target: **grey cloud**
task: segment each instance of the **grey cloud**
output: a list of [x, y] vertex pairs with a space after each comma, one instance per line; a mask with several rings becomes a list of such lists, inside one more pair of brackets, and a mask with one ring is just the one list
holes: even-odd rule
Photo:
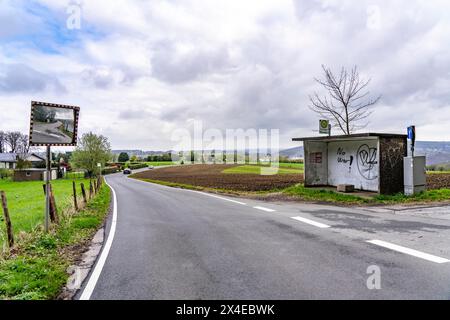
[[177, 51], [176, 46], [170, 42], [162, 42], [157, 45], [151, 58], [152, 68], [152, 75], [160, 80], [171, 83], [181, 83], [197, 79], [203, 75], [212, 73], [222, 71], [229, 65], [229, 58], [226, 48], [212, 48], [206, 49], [196, 48], [182, 53]]
[[65, 88], [56, 77], [44, 74], [24, 64], [0, 64], [0, 92], [7, 93], [13, 93], [36, 92], [47, 90], [52, 90], [58, 92], [66, 92]]
[[83, 82], [96, 87], [96, 88], [103, 89], [107, 89], [111, 87], [115, 82], [113, 75], [110, 69], [108, 68], [92, 68], [84, 71], [82, 75], [83, 81]]
[[125, 110], [120, 112], [119, 115], [119, 119], [126, 120], [144, 120], [152, 115], [150, 112], [144, 109], [127, 109]]

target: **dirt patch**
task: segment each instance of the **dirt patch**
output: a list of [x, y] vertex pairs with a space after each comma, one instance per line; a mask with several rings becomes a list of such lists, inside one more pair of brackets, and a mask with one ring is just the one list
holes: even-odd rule
[[281, 175], [265, 176], [253, 174], [225, 174], [221, 172], [226, 169], [235, 167], [237, 165], [193, 165], [191, 166], [185, 166], [164, 168], [142, 172], [135, 175], [136, 178], [158, 180], [168, 182], [191, 185], [209, 188], [242, 191], [267, 191], [285, 188], [299, 183], [303, 183], [303, 174], [285, 174]]
[[450, 188], [450, 174], [443, 173], [441, 174], [428, 174], [427, 177], [427, 186], [428, 190]]

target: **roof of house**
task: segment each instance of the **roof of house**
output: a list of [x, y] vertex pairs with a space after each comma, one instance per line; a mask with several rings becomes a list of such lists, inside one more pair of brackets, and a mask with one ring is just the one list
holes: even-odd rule
[[16, 154], [10, 153], [0, 153], [0, 162], [16, 162], [17, 158], [16, 159]]
[[389, 138], [399, 138], [406, 139], [408, 135], [402, 134], [379, 133], [361, 133], [359, 134], [344, 135], [326, 136], [307, 137], [299, 138], [293, 138], [292, 141], [321, 141], [328, 142], [326, 141], [351, 140], [363, 138], [374, 138], [378, 137]]
[[[17, 155], [19, 154], [13, 153], [0, 153], [0, 162], [4, 162], [13, 163], [17, 162]], [[39, 161], [45, 161], [45, 159], [38, 155], [33, 153], [31, 153], [27, 155], [27, 159], [28, 158], [32, 156], [35, 157], [39, 159]]]

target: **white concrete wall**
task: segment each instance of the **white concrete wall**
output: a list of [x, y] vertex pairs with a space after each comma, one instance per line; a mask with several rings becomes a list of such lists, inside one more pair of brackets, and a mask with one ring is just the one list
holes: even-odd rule
[[354, 185], [356, 189], [378, 192], [379, 188], [379, 160], [378, 139], [368, 139], [366, 140], [352, 141], [332, 142], [328, 143], [328, 184], [335, 187], [339, 184], [350, 184]]
[[[50, 177], [50, 180], [57, 180], [57, 170], [54, 170], [52, 169]], [[45, 170], [43, 173], [43, 181], [46, 181], [47, 173]]]

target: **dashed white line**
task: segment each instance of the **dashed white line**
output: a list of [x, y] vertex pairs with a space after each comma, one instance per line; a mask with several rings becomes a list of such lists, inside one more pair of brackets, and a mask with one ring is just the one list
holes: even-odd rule
[[312, 225], [316, 227], [324, 229], [326, 228], [330, 228], [331, 226], [318, 222], [308, 219], [301, 217], [292, 217], [292, 219], [308, 224]]
[[102, 271], [104, 266], [110, 250], [114, 239], [116, 228], [117, 222], [118, 210], [117, 205], [118, 205], [116, 193], [114, 189], [109, 185], [105, 178], [105, 183], [109, 186], [113, 194], [113, 200], [114, 204], [112, 221], [110, 230], [108, 238], [100, 257], [98, 261], [80, 298], [80, 300], [90, 300]]
[[254, 206], [256, 207], [252, 207], [255, 209], [267, 212], [275, 212], [276, 210], [271, 209], [259, 206]]
[[226, 201], [242, 205], [246, 205], [247, 204], [239, 201], [238, 201], [222, 197], [210, 194], [209, 194], [202, 192], [191, 190], [187, 190], [190, 191], [201, 194], [207, 196], [215, 198]]
[[376, 245], [402, 253], [420, 258], [429, 261], [441, 264], [450, 262], [450, 260], [440, 257], [429, 254], [423, 252], [408, 248], [397, 245], [387, 242], [380, 240], [370, 240], [366, 242]]

